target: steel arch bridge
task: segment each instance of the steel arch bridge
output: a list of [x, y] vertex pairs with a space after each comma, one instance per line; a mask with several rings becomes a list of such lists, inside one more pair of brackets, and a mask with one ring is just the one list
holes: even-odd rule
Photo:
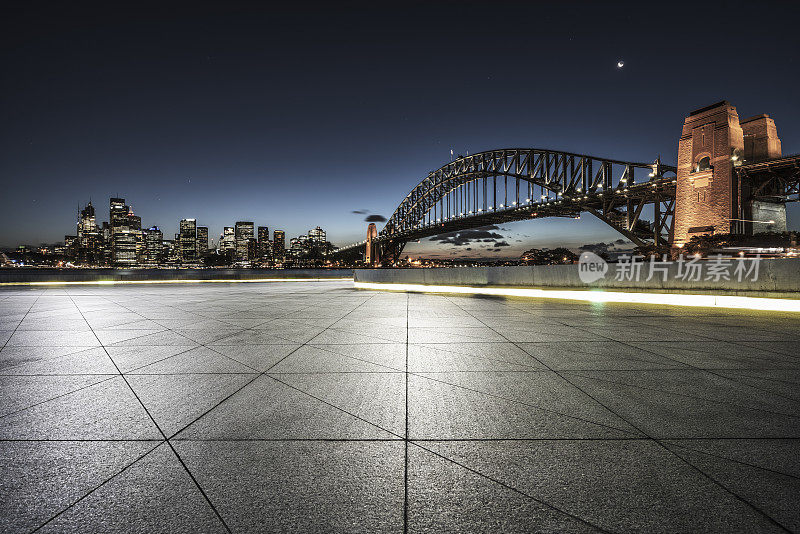
[[[652, 164], [628, 162], [558, 151], [532, 148], [502, 148], [459, 157], [427, 175], [401, 202], [377, 237], [339, 249], [333, 253], [333, 258], [353, 257], [372, 246], [372, 258], [381, 257], [390, 262], [396, 261], [407, 242], [448, 232], [480, 227], [484, 225], [548, 217], [577, 217], [583, 212], [591, 213], [639, 246], [651, 245], [659, 249], [667, 249], [672, 236], [676, 185], [676, 168], [662, 164], [658, 159]], [[649, 223], [641, 218], [644, 211], [654, 219]]]

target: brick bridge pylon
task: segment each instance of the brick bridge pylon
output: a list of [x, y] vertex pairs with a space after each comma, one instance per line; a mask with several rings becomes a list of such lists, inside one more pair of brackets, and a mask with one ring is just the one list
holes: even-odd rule
[[713, 234], [749, 234], [767, 231], [786, 231], [785, 199], [768, 195], [769, 191], [757, 191], [742, 166], [781, 158], [781, 144], [774, 121], [766, 113], [740, 121], [735, 107], [726, 100], [691, 112], [685, 120], [678, 147], [676, 196], [672, 250], [682, 248], [693, 236]]

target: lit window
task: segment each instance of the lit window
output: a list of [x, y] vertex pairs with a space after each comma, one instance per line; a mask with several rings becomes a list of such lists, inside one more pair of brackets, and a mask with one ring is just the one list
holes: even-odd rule
[[695, 172], [699, 172], [713, 169], [712, 168], [710, 162], [710, 156], [704, 156], [698, 160], [696, 167]]

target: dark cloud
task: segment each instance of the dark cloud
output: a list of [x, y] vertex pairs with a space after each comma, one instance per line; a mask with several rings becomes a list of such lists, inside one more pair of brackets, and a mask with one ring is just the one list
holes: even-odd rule
[[387, 220], [384, 216], [376, 214], [372, 214], [374, 215], [368, 215], [365, 219], [366, 222], [384, 222]]
[[600, 254], [608, 252], [608, 249], [614, 246], [613, 242], [608, 243], [598, 242], [600, 243], [585, 244], [579, 247], [579, 251], [586, 251], [595, 253]]
[[364, 215], [370, 212], [368, 211], [370, 210], [361, 209], [363, 210], [354, 210], [350, 213], [355, 214], [357, 214]]
[[499, 242], [495, 242], [494, 246], [497, 248], [502, 247], [507, 247], [511, 246], [505, 241], [497, 241]]
[[625, 244], [626, 242], [626, 240], [619, 238], [621, 239], [617, 239], [614, 243], [619, 245], [620, 244]]
[[470, 244], [474, 242], [492, 242], [505, 237], [500, 234], [491, 230], [496, 229], [496, 226], [487, 226], [487, 227], [444, 233], [430, 238], [430, 241], [438, 241], [445, 244], [450, 244], [456, 246], [462, 246]]

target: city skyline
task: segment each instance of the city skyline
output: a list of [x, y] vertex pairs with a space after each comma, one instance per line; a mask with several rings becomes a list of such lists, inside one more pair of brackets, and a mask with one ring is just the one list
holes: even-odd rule
[[[4, 38], [15, 44], [2, 50], [8, 83], [2, 87], [4, 149], [0, 169], [7, 192], [0, 201], [0, 247], [59, 241], [78, 204], [112, 195], [136, 200], [136, 214], [172, 232], [175, 221], [188, 216], [203, 220], [213, 236], [234, 220], [279, 220], [289, 236], [305, 230], [309, 219], [326, 228], [334, 244], [343, 245], [364, 239], [367, 215], [387, 217], [421, 178], [456, 155], [505, 146], [552, 148], [631, 161], [676, 163], [676, 144], [684, 111], [729, 98], [745, 116], [767, 111], [776, 119], [787, 155], [800, 148], [800, 112], [792, 96], [800, 75], [791, 67], [798, 40], [787, 18], [776, 18], [766, 10], [748, 14], [747, 38], [731, 43], [708, 41], [701, 56], [693, 53], [692, 26], [678, 9], [585, 4], [539, 7], [501, 2], [494, 6], [399, 5], [264, 9], [256, 5], [228, 7], [200, 3], [189, 13], [169, 7], [149, 18], [147, 8], [54, 5], [46, 11], [16, 5], [4, 21]], [[513, 256], [533, 246], [571, 246], [618, 239], [614, 232], [589, 216], [577, 221], [546, 220], [511, 224], [500, 230]], [[476, 39], [462, 28], [504, 27], [510, 19], [539, 21], [531, 32], [501, 32], [496, 39]], [[450, 255], [458, 247], [426, 242], [408, 245], [409, 254]], [[721, 17], [717, 9], [696, 5], [694, 19]], [[797, 207], [788, 208], [788, 228], [800, 227]], [[762, 72], [782, 72], [765, 89]], [[746, 4], [731, 3], [729, 13], [744, 12]], [[746, 46], [754, 38], [762, 47]]]
[[[79, 210], [74, 234], [65, 234], [63, 240], [56, 243], [35, 245], [22, 244], [8, 251], [21, 256], [14, 261], [17, 265], [49, 265], [59, 267], [219, 267], [226, 266], [249, 267], [309, 267], [324, 266], [325, 256], [334, 249], [327, 240], [327, 232], [319, 226], [290, 239], [288, 249], [284, 230], [274, 229], [271, 237], [268, 226], [257, 225], [252, 221], [237, 221], [231, 226], [225, 226], [216, 243], [209, 237], [209, 227], [198, 224], [197, 218], [182, 218], [178, 224], [178, 231], [173, 234], [165, 233], [158, 225], [146, 226], [123, 197], [109, 197], [108, 220], [104, 221], [91, 200]], [[27, 256], [34, 250], [40, 257], [31, 261]]]

